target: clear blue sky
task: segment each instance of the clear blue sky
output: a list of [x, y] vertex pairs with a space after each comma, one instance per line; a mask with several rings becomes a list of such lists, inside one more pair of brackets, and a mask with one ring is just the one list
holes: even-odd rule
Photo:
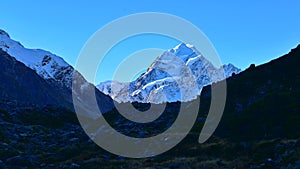
[[[264, 63], [285, 53], [300, 43], [300, 1], [296, 0], [254, 0], [250, 1], [242, 0], [237, 0], [219, 1], [213, 0], [209, 1], [193, 0], [180, 1], [160, 0], [148, 0], [143, 1], [137, 0], [124, 1], [124, 0], [97, 1], [45, 0], [41, 1], [29, 0], [6, 0], [1, 2], [0, 28], [6, 30], [12, 38], [21, 42], [25, 47], [32, 48], [41, 48], [52, 52], [63, 57], [69, 64], [74, 65], [81, 49], [90, 36], [101, 27], [113, 20], [126, 15], [143, 12], [160, 12], [173, 14], [183, 18], [191, 22], [204, 32], [214, 45], [223, 63], [231, 63], [243, 69], [247, 67], [252, 63], [259, 64]], [[138, 38], [130, 42], [130, 49], [134, 49], [134, 43], [139, 42], [139, 47], [157, 47], [165, 49], [171, 48], [175, 45], [174, 41], [161, 40], [162, 43], [155, 43], [156, 37], [150, 37], [148, 42], [142, 45]], [[114, 64], [107, 66], [107, 73], [97, 76], [97, 81], [101, 81], [108, 80], [113, 73]], [[123, 53], [110, 60], [116, 63], [132, 51], [119, 50], [119, 53]], [[113, 70], [108, 70], [110, 66]]]

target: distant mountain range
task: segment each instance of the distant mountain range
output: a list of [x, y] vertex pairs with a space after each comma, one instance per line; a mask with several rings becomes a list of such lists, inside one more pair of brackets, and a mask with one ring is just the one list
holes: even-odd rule
[[[198, 52], [196, 48], [189, 44], [182, 43], [172, 49], [165, 52], [155, 60], [145, 73], [139, 77], [134, 81], [130, 83], [122, 83], [115, 81], [109, 81], [100, 83], [97, 87], [101, 92], [109, 96], [114, 100], [118, 102], [125, 102], [160, 103], [165, 102], [188, 101], [196, 98], [201, 92], [203, 86], [222, 80], [228, 77], [233, 73], [237, 74], [242, 71], [231, 64], [230, 64], [217, 68]], [[50, 81], [65, 92], [59, 92], [69, 96], [67, 103], [72, 103], [70, 94], [66, 94], [66, 90], [70, 92], [72, 85], [72, 79], [74, 74], [74, 68], [66, 62], [60, 57], [49, 52], [39, 49], [27, 49], [20, 43], [10, 38], [9, 34], [2, 30], [0, 30], [0, 49], [34, 71], [46, 81]], [[87, 85], [92, 88], [95, 87], [87, 82], [82, 82], [82, 87]], [[85, 80], [80, 74], [80, 78]]]
[[135, 81], [122, 83], [117, 81], [108, 81], [98, 84], [97, 88], [104, 93], [112, 97], [116, 101], [120, 103], [125, 102], [157, 103], [183, 101], [189, 101], [196, 98], [200, 94], [203, 87], [212, 83], [223, 80], [233, 74], [231, 73], [237, 74], [242, 71], [231, 64], [225, 65], [219, 68], [216, 67], [199, 52], [193, 45], [182, 43], [175, 47], [165, 52], [155, 60], [147, 70], [147, 71], [140, 76]]

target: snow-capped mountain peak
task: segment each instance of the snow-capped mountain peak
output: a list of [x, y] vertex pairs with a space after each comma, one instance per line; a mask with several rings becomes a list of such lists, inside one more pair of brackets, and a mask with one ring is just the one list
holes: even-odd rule
[[201, 54], [193, 45], [184, 43], [182, 43], [178, 45], [172, 49], [171, 49], [166, 52], [169, 52], [180, 58], [185, 62], [190, 59], [198, 56], [199, 58], [201, 55]]
[[157, 57], [145, 73], [132, 82], [124, 84], [117, 81], [101, 83], [98, 85], [98, 89], [106, 94], [110, 95], [116, 102], [140, 102], [149, 103], [147, 102], [156, 103], [182, 101], [188, 101], [194, 99], [201, 91], [204, 86], [224, 79], [232, 75], [232, 73], [239, 73], [241, 70], [235, 67], [232, 64], [224, 65], [218, 69], [204, 57], [201, 54], [193, 45], [182, 43], [172, 49], [165, 51], [161, 56]]
[[200, 53], [195, 49], [193, 45], [189, 44], [182, 43], [178, 45], [172, 49], [169, 50], [169, 52], [173, 53], [175, 55], [180, 57], [183, 56], [192, 55], [190, 54], [194, 53], [198, 55], [200, 55]]

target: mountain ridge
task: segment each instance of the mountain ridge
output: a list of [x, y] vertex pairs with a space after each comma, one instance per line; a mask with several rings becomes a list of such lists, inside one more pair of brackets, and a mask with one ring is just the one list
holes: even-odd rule
[[71, 87], [72, 81], [73, 71], [73, 67], [67, 63], [64, 59], [50, 52], [40, 49], [29, 49], [24, 47], [21, 43], [11, 39], [8, 33], [3, 30], [0, 30], [0, 48], [7, 53], [12, 56], [17, 60], [23, 63], [28, 67], [32, 69], [38, 73], [42, 78], [54, 80], [61, 85], [63, 85], [69, 88]]
[[[26, 49], [21, 43], [11, 39], [8, 33], [0, 29], [0, 44], [1, 56], [8, 58], [7, 61], [2, 63], [3, 70], [10, 65], [20, 65], [21, 69], [26, 70], [25, 72], [31, 72], [31, 76], [21, 76], [22, 73], [13, 69], [17, 67], [12, 67], [10, 71], [17, 73], [13, 76], [24, 78], [23, 83], [32, 83], [30, 80], [32, 75], [35, 79], [34, 82], [38, 83], [42, 80], [42, 85], [40, 86], [41, 92], [36, 94], [44, 97], [39, 97], [37, 101], [31, 93], [35, 93], [34, 89], [30, 89], [30, 87], [24, 88], [31, 96], [25, 104], [32, 102], [42, 107], [48, 104], [53, 104], [51, 105], [68, 103], [64, 108], [74, 111], [73, 101], [80, 102], [80, 109], [82, 109], [88, 114], [97, 110], [91, 109], [90, 103], [93, 98], [87, 98], [84, 94], [92, 91], [95, 95], [96, 99], [101, 106], [101, 112], [103, 113], [112, 109], [113, 105], [113, 101], [107, 96], [96, 89], [94, 85], [86, 81], [86, 79], [70, 65], [60, 57], [47, 51], [40, 49]], [[22, 86], [16, 85], [20, 82], [16, 79], [13, 81], [2, 81], [3, 90], [2, 95], [6, 93], [22, 100], [22, 93], [14, 93], [9, 86], [13, 86], [20, 91], [22, 91]], [[54, 102], [47, 98], [47, 93], [49, 96], [53, 95]], [[15, 107], [11, 105], [9, 109], [13, 109]], [[38, 75], [41, 79], [38, 78], [34, 75]], [[33, 71], [27, 70], [25, 67]]]

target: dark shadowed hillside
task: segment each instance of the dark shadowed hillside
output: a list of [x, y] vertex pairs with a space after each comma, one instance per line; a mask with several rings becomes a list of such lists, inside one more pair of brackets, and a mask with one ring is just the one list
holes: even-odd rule
[[288, 54], [281, 57], [266, 64], [258, 66], [251, 65], [248, 69], [236, 76], [232, 77], [227, 80], [228, 88], [228, 93], [226, 106], [223, 118], [219, 128], [217, 131], [217, 135], [224, 137], [228, 137], [232, 139], [243, 140], [255, 139], [296, 138], [300, 138], [300, 71], [299, 67], [300, 63], [300, 45]]

